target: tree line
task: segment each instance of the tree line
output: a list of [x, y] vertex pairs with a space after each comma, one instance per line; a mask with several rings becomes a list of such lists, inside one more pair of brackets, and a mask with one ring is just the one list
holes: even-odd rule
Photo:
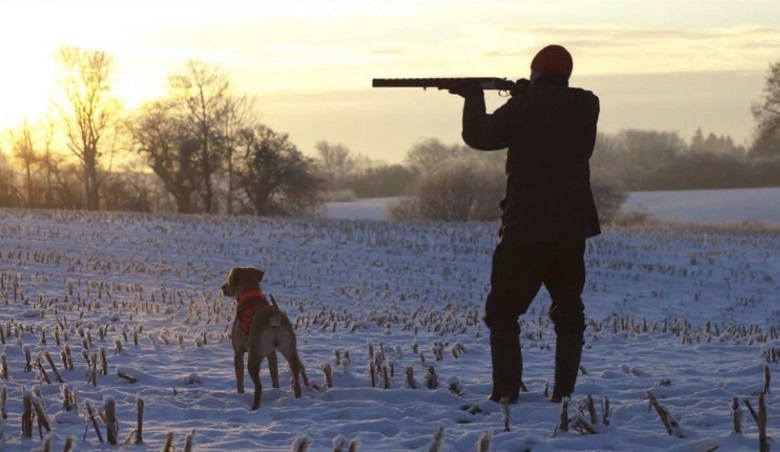
[[[217, 214], [298, 215], [318, 212], [324, 200], [397, 196], [406, 198], [393, 208], [392, 216], [401, 219], [470, 220], [495, 219], [501, 214], [496, 202], [503, 197], [505, 152], [479, 152], [459, 144], [446, 144], [433, 137], [412, 145], [401, 164], [375, 162], [339, 143], [318, 142], [314, 149], [316, 157], [307, 157], [283, 132], [272, 130], [257, 119], [255, 102], [249, 95], [236, 93], [225, 70], [201, 61], [190, 61], [169, 79], [168, 93], [128, 112], [111, 93], [112, 57], [105, 52], [63, 47], [58, 52], [62, 97], [54, 105], [58, 120], [34, 125], [25, 123], [7, 132], [7, 147], [0, 154], [0, 206], [13, 207]], [[591, 164], [596, 198], [603, 216], [608, 219], [618, 210], [626, 191], [780, 186], [780, 61], [769, 66], [763, 98], [752, 106], [757, 130], [751, 145], [736, 145], [731, 137], [698, 131], [687, 141], [677, 133], [634, 129], [599, 135]]]

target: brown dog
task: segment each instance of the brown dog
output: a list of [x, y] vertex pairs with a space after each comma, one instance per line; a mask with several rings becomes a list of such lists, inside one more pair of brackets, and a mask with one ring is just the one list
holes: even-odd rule
[[244, 393], [244, 354], [248, 353], [248, 373], [254, 384], [254, 399], [252, 410], [258, 409], [261, 401], [262, 387], [259, 374], [262, 361], [267, 357], [273, 388], [279, 388], [278, 373], [278, 362], [276, 350], [280, 351], [287, 361], [292, 373], [295, 398], [302, 396], [299, 376], [303, 376], [304, 384], [308, 386], [308, 379], [297, 351], [297, 342], [292, 323], [284, 312], [280, 310], [274, 298], [269, 303], [260, 290], [260, 284], [264, 275], [264, 271], [251, 267], [234, 267], [229, 274], [226, 283], [221, 286], [223, 295], [237, 298], [236, 316], [232, 330], [232, 344], [234, 352], [234, 363], [238, 393]]

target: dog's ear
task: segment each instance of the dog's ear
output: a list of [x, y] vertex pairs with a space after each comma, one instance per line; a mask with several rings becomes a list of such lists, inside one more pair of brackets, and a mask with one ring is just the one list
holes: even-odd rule
[[238, 272], [238, 268], [237, 267], [233, 267], [230, 271], [227, 278], [227, 284], [232, 287], [235, 283], [236, 276]]
[[264, 275], [264, 271], [261, 270], [256, 268], [252, 268], [253, 271], [257, 278], [258, 283], [260, 283], [263, 279]]

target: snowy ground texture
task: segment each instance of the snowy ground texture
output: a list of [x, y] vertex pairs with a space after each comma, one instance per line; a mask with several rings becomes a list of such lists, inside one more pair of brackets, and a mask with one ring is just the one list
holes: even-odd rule
[[[638, 212], [649, 214], [656, 220], [681, 223], [731, 223], [754, 222], [771, 225], [780, 225], [780, 188], [772, 188], [677, 191], [630, 192], [622, 208], [625, 212]], [[359, 199], [353, 202], [340, 202], [328, 203], [325, 216], [332, 219], [386, 219], [388, 206], [399, 201], [401, 197]]]
[[[0, 210], [0, 325], [3, 366], [0, 381], [7, 394], [6, 418], [2, 419], [3, 449], [11, 451], [39, 448], [48, 434], [35, 423], [32, 438], [22, 438], [23, 394], [28, 390], [44, 403], [52, 450], [62, 450], [69, 436], [78, 450], [106, 450], [86, 417], [86, 402], [103, 412], [105, 399], [116, 401], [120, 445], [136, 427], [136, 400], [145, 401], [144, 444], [119, 446], [126, 450], [161, 450], [171, 433], [173, 446], [182, 451], [189, 435], [194, 450], [290, 450], [309, 441], [309, 450], [324, 451], [354, 441], [359, 451], [430, 450], [441, 427], [441, 450], [470, 451], [485, 437], [494, 451], [623, 450], [731, 451], [758, 449], [758, 429], [744, 402], [758, 411], [758, 396], [766, 390], [767, 435], [780, 439], [780, 237], [776, 233], [669, 230], [611, 230], [588, 243], [587, 260], [589, 280], [584, 294], [589, 324], [579, 384], [567, 410], [571, 420], [581, 415], [598, 433], [585, 435], [573, 429], [559, 431], [561, 407], [545, 401], [544, 391], [553, 374], [554, 335], [546, 313], [550, 298], [542, 292], [523, 321], [524, 378], [529, 390], [510, 409], [507, 432], [501, 406], [484, 400], [491, 388], [488, 336], [479, 319], [488, 286], [490, 257], [496, 239], [496, 224], [399, 224], [383, 221], [240, 219]], [[273, 389], [264, 363], [262, 407], [250, 413], [251, 393], [236, 394], [229, 330], [235, 303], [218, 292], [228, 270], [236, 264], [265, 268], [264, 292], [273, 294], [296, 325], [301, 357], [316, 388], [306, 388], [301, 399], [292, 397], [286, 365], [280, 365], [282, 389]], [[670, 435], [647, 400], [650, 392], [678, 424]], [[743, 433], [734, 433], [732, 399], [739, 398]], [[77, 408], [65, 411], [62, 393], [75, 391]], [[580, 405], [590, 395], [595, 402], [596, 420]], [[61, 351], [70, 349], [74, 369], [64, 370]], [[66, 384], [60, 384], [43, 353], [48, 352]], [[89, 382], [88, 360], [96, 359], [96, 382]], [[332, 367], [332, 387], [325, 388], [324, 365]], [[610, 400], [609, 425], [602, 422], [604, 399]], [[107, 373], [102, 374], [101, 351], [107, 357]], [[32, 370], [26, 370], [25, 350], [32, 357]], [[415, 388], [408, 387], [406, 373], [412, 372]], [[107, 433], [102, 420], [97, 420], [105, 442]], [[377, 371], [372, 386], [370, 362]]]
[[648, 213], [658, 220], [680, 222], [707, 223], [753, 221], [768, 224], [780, 225], [780, 188], [706, 190], [696, 191], [667, 191], [630, 193], [622, 209], [629, 211], [636, 211]]

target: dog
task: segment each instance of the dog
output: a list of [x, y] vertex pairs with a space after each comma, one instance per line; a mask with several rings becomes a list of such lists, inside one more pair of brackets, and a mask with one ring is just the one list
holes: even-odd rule
[[285, 312], [280, 309], [272, 295], [270, 304], [260, 289], [260, 284], [264, 275], [263, 271], [253, 267], [233, 267], [229, 273], [226, 282], [220, 287], [224, 296], [236, 297], [237, 302], [236, 315], [232, 329], [232, 341], [237, 388], [238, 393], [244, 393], [244, 354], [248, 353], [247, 371], [254, 384], [254, 397], [252, 412], [260, 407], [262, 390], [260, 378], [260, 365], [264, 359], [268, 357], [268, 365], [273, 387], [279, 388], [277, 350], [285, 357], [291, 370], [293, 379], [293, 390], [296, 398], [301, 396], [300, 376], [304, 381], [304, 385], [308, 386], [309, 382], [297, 350], [297, 341], [292, 324]]

